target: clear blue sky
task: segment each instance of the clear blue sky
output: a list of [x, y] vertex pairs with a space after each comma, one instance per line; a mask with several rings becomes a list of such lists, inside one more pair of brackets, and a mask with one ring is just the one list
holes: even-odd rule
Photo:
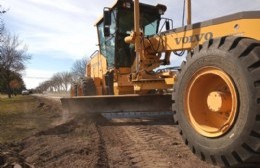
[[[28, 45], [28, 52], [33, 56], [28, 64], [23, 76], [27, 88], [34, 88], [41, 82], [51, 77], [54, 73], [64, 71], [69, 71], [74, 61], [89, 55], [98, 48], [96, 46], [97, 43], [96, 30], [94, 26], [95, 21], [102, 15], [102, 11], [105, 6], [111, 6], [115, 0], [97, 0], [93, 1], [85, 0], [0, 0], [1, 5], [9, 10], [4, 16], [4, 20], [7, 29], [12, 33], [17, 34], [24, 43]], [[192, 0], [192, 18], [194, 23], [242, 11], [253, 10], [260, 10], [260, 0]], [[159, 3], [167, 5], [167, 10], [164, 17], [172, 18], [176, 27], [180, 27], [181, 23], [183, 0], [140, 0], [140, 2], [149, 3], [155, 5]]]

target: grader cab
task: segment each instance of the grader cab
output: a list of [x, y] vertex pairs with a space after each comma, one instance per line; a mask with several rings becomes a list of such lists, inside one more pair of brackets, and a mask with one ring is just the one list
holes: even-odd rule
[[[91, 59], [86, 66], [86, 77], [72, 87], [71, 91], [72, 99], [62, 99], [69, 102], [64, 103], [64, 109], [70, 111], [85, 112], [95, 111], [96, 113], [105, 112], [125, 112], [138, 114], [137, 111], [144, 116], [150, 112], [157, 113], [163, 115], [167, 115], [171, 114], [171, 94], [155, 94], [161, 88], [150, 88], [152, 84], [147, 83], [148, 88], [136, 89], [138, 87], [131, 80], [133, 72], [136, 72], [136, 67], [137, 61], [134, 44], [125, 43], [125, 39], [129, 37], [134, 29], [135, 21], [134, 17], [135, 13], [133, 9], [134, 5], [132, 1], [123, 1], [119, 0], [110, 8], [104, 8], [104, 17], [98, 20], [96, 24], [99, 43], [99, 50], [94, 52], [90, 57]], [[161, 16], [166, 11], [166, 6], [159, 4], [155, 6], [144, 4], [139, 4], [140, 10], [140, 24], [144, 36], [151, 36], [157, 34], [159, 31], [160, 22], [165, 21]], [[152, 78], [154, 78], [152, 82], [162, 81], [165, 79], [158, 76], [158, 74]], [[172, 88], [172, 84], [167, 84], [167, 88]], [[165, 74], [173, 73], [173, 71], [167, 71]], [[90, 107], [97, 107], [99, 108], [90, 109]], [[150, 70], [150, 73], [155, 73]], [[82, 96], [89, 96], [83, 98]]]
[[[187, 25], [179, 28], [173, 28], [171, 19], [161, 17], [166, 11], [166, 6], [160, 4], [155, 6], [139, 3], [139, 0], [119, 0], [110, 8], [104, 8], [104, 16], [96, 23], [99, 41], [99, 50], [92, 55], [86, 69], [86, 78], [72, 87], [72, 97], [61, 99], [64, 110], [69, 112], [94, 113], [104, 113], [153, 112], [170, 112], [179, 128], [181, 136], [192, 152], [205, 161], [222, 166], [254, 166], [260, 164], [260, 141], [259, 137], [260, 129], [259, 125], [260, 105], [260, 11], [254, 11], [242, 12], [194, 24], [191, 23], [191, 0], [186, 0]], [[170, 63], [170, 57], [176, 55], [183, 55], [187, 51], [186, 61], [178, 68], [162, 68]]]
[[[135, 45], [124, 42], [126, 38], [130, 36], [134, 28], [134, 18], [133, 1], [119, 1], [110, 8], [104, 8], [104, 17], [97, 21], [96, 25], [98, 34], [99, 44], [99, 51], [94, 52], [91, 56], [91, 60], [87, 65], [86, 76], [88, 81], [92, 80], [95, 85], [96, 92], [93, 94], [100, 95], [121, 95], [138, 93], [133, 84], [130, 78], [131, 78], [130, 74], [134, 72], [137, 67], [134, 66], [137, 64], [135, 49]], [[144, 4], [140, 4], [140, 27], [144, 36], [148, 37], [157, 34], [159, 31], [160, 22], [165, 20], [161, 17], [167, 7], [159, 4], [155, 6]], [[84, 85], [79, 85], [78, 95], [83, 96], [87, 96], [92, 91], [84, 91], [88, 89], [82, 86]], [[149, 72], [154, 69], [150, 68]], [[168, 87], [171, 88], [172, 84]], [[150, 63], [154, 66], [154, 63]], [[93, 88], [89, 89], [93, 91]], [[152, 90], [151, 88], [146, 90]], [[156, 62], [157, 68], [158, 66]]]

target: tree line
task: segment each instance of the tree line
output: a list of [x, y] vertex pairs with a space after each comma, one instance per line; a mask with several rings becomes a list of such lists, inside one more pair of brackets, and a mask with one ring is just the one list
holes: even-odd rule
[[[16, 94], [21, 93], [22, 90], [27, 88], [26, 87], [22, 78], [22, 72], [26, 69], [25, 64], [31, 59], [31, 55], [27, 54], [28, 46], [24, 45], [17, 35], [13, 35], [6, 30], [5, 25], [3, 21], [3, 16], [6, 11], [0, 4], [0, 93], [4, 94], [8, 94], [8, 97], [11, 98], [12, 94]], [[41, 83], [35, 90], [37, 92], [43, 92], [48, 90], [54, 92], [67, 92], [71, 83], [78, 81], [85, 76], [87, 58], [81, 58], [83, 59], [76, 60], [73, 65], [70, 71], [66, 72], [60, 72], [56, 73], [48, 80]]]
[[69, 71], [55, 73], [50, 79], [43, 82], [39, 84], [40, 85], [36, 88], [36, 92], [41, 93], [45, 92], [43, 91], [58, 92], [68, 92], [70, 87], [71, 83], [76, 82], [77, 82], [82, 78], [85, 76], [86, 66], [88, 59], [86, 58], [81, 58], [83, 59], [76, 60], [72, 66], [71, 70]]
[[24, 45], [17, 35], [13, 35], [6, 30], [3, 20], [3, 15], [6, 11], [5, 8], [4, 10], [0, 4], [0, 93], [4, 93], [8, 94], [8, 97], [11, 98], [11, 95], [14, 94], [21, 92], [21, 90], [25, 88], [25, 85], [21, 74], [25, 69], [25, 63], [32, 58], [31, 57], [28, 53], [27, 55], [27, 49], [28, 49], [26, 45]]

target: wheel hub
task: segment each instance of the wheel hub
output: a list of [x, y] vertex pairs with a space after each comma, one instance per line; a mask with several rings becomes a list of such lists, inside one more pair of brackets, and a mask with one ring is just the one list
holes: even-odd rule
[[185, 97], [184, 99], [186, 107], [185, 113], [190, 124], [198, 133], [204, 136], [209, 137], [216, 137], [224, 135], [227, 131], [231, 129], [234, 123], [237, 111], [237, 107], [238, 103], [236, 90], [232, 80], [224, 71], [218, 68], [214, 67], [204, 67], [194, 73], [188, 84], [188, 86], [185, 92]]
[[227, 112], [231, 110], [230, 107], [231, 107], [232, 99], [230, 93], [226, 92], [216, 91], [214, 91], [210, 93], [207, 98], [207, 104], [209, 109], [213, 112]]

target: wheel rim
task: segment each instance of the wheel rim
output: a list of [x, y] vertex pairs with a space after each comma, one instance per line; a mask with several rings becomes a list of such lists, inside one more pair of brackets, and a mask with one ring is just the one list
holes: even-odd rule
[[200, 134], [207, 137], [217, 137], [222, 135], [226, 133], [231, 128], [234, 123], [237, 111], [237, 106], [238, 102], [237, 99], [237, 95], [235, 87], [231, 79], [225, 72], [218, 68], [214, 67], [204, 67], [197, 71], [192, 77], [190, 81], [186, 90], [185, 97], [185, 112], [189, 122], [196, 131]]

